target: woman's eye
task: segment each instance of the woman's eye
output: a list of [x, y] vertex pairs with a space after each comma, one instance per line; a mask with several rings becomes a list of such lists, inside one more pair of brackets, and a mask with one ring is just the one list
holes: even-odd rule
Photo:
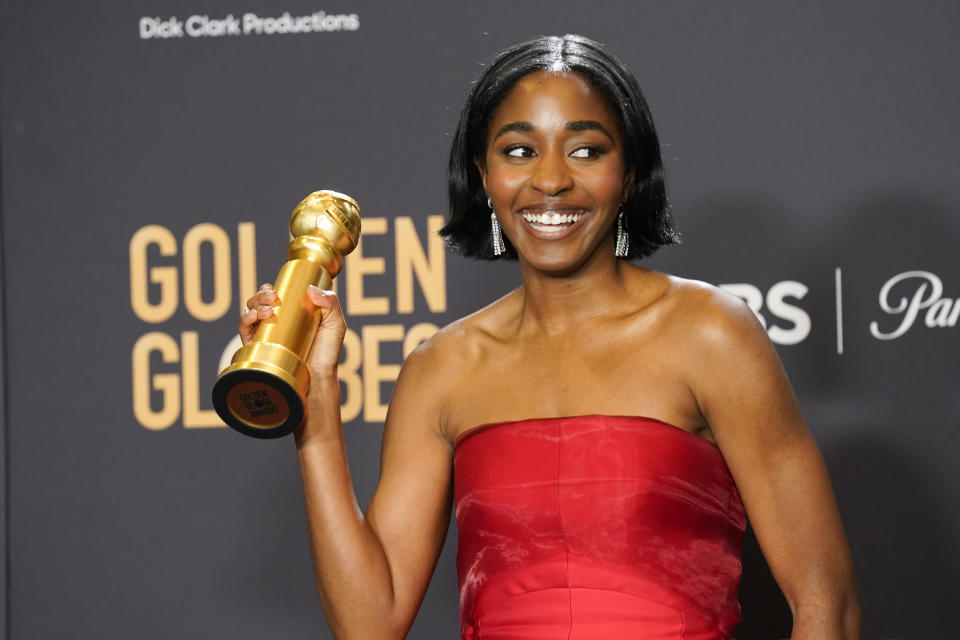
[[522, 158], [527, 157], [532, 157], [534, 154], [533, 150], [529, 147], [521, 145], [515, 145], [504, 150], [505, 155], [512, 157]]
[[602, 150], [596, 147], [590, 146], [583, 147], [580, 147], [571, 152], [571, 157], [580, 158], [595, 158], [601, 155]]

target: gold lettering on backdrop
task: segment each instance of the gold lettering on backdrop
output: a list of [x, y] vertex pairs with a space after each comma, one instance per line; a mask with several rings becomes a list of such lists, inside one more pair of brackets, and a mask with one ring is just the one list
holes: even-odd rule
[[[161, 256], [168, 257], [177, 255], [176, 239], [170, 231], [160, 225], [148, 225], [137, 231], [130, 240], [129, 251], [131, 296], [131, 305], [136, 315], [146, 323], [159, 323], [168, 320], [175, 312], [178, 304], [177, 269], [172, 266], [155, 266], [147, 269], [147, 250], [150, 245], [156, 245]], [[149, 283], [159, 284], [160, 288], [160, 301], [154, 305], [149, 299]]]
[[381, 397], [381, 384], [385, 382], [395, 382], [400, 371], [400, 364], [385, 364], [381, 362], [380, 345], [385, 342], [402, 342], [402, 352], [404, 357], [437, 331], [437, 326], [427, 323], [416, 324], [405, 336], [404, 327], [398, 324], [380, 325], [367, 325], [362, 328], [363, 404], [363, 415], [366, 422], [382, 422], [386, 419], [388, 401]]
[[364, 218], [362, 225], [362, 234], [353, 252], [347, 255], [344, 270], [346, 290], [346, 313], [351, 316], [360, 315], [383, 315], [389, 313], [389, 302], [387, 297], [364, 297], [364, 277], [368, 275], [384, 274], [386, 270], [384, 257], [364, 257], [364, 240], [373, 235], [381, 235], [387, 233], [387, 220], [383, 218]]
[[434, 313], [446, 311], [445, 262], [445, 249], [443, 240], [438, 233], [443, 224], [443, 218], [439, 216], [429, 216], [427, 220], [427, 231], [429, 259], [424, 252], [411, 218], [404, 216], [395, 219], [395, 239], [397, 312], [404, 314], [413, 313], [414, 307], [413, 279], [416, 275], [428, 307]]
[[[170, 320], [183, 305], [190, 317], [205, 324], [241, 310], [258, 286], [255, 223], [238, 223], [235, 237], [219, 225], [202, 221], [186, 231], [181, 241], [163, 225], [146, 225], [133, 234], [129, 243], [131, 308], [141, 321], [155, 325]], [[389, 235], [392, 230], [395, 255], [394, 290], [386, 296], [366, 296], [365, 287], [377, 276], [388, 276], [385, 257], [363, 253], [361, 246], [348, 256], [341, 279], [341, 300], [348, 316], [388, 315], [394, 302], [398, 313], [414, 313], [419, 298], [433, 314], [447, 311], [445, 248], [437, 232], [443, 223], [443, 216], [428, 216], [423, 237], [417, 231], [418, 224], [410, 217], [364, 219], [364, 237]], [[150, 430], [165, 430], [179, 421], [183, 428], [224, 427], [214, 410], [207, 408], [216, 363], [201, 362], [200, 343], [208, 334], [177, 322], [178, 338], [160, 331], [147, 332], [134, 343], [132, 353], [133, 413], [137, 423]], [[383, 384], [395, 381], [403, 359], [437, 331], [437, 325], [425, 322], [408, 327], [396, 323], [364, 325], [360, 317], [348, 320], [356, 330], [347, 330], [339, 371], [341, 386], [341, 412], [344, 423], [359, 419], [375, 424], [384, 421], [389, 398], [383, 396]], [[230, 244], [237, 242], [235, 255]]]
[[[221, 427], [226, 426], [213, 409], [200, 409], [201, 388], [200, 390], [198, 334], [194, 330], [181, 333], [182, 383], [182, 421], [185, 428]], [[203, 398], [209, 400], [209, 393], [203, 393]]]
[[400, 370], [400, 364], [382, 364], [380, 358], [380, 349], [381, 343], [386, 341], [399, 342], [403, 339], [403, 325], [390, 324], [392, 325], [368, 325], [363, 327], [361, 331], [363, 346], [364, 421], [369, 422], [381, 422], [386, 419], [387, 405], [381, 400], [381, 382], [396, 380]]
[[387, 366], [380, 364], [380, 342], [387, 340], [402, 341], [402, 354], [404, 359], [423, 342], [438, 331], [438, 327], [430, 323], [419, 323], [404, 333], [401, 325], [367, 325], [362, 328], [363, 338], [350, 328], [346, 331], [338, 374], [343, 393], [341, 397], [341, 417], [344, 422], [349, 422], [359, 417], [362, 410], [366, 422], [380, 422], [385, 418], [386, 406], [380, 396], [380, 383], [394, 381], [399, 372], [399, 365]]
[[338, 367], [338, 377], [343, 386], [344, 393], [341, 398], [341, 417], [343, 422], [350, 422], [359, 416], [363, 407], [363, 383], [360, 373], [360, 368], [362, 360], [362, 346], [360, 338], [355, 331], [347, 329], [344, 340], [342, 360]]
[[[147, 429], [158, 430], [166, 429], [175, 422], [180, 412], [180, 379], [176, 373], [150, 374], [150, 357], [152, 352], [156, 351], [160, 353], [163, 362], [169, 364], [176, 363], [179, 359], [179, 349], [175, 340], [166, 334], [159, 332], [152, 332], [144, 335], [135, 342], [132, 353], [133, 407], [135, 418]], [[159, 391], [161, 396], [161, 410], [153, 411], [151, 404], [151, 390]]]
[[[201, 321], [213, 321], [220, 318], [229, 310], [231, 301], [230, 241], [225, 231], [218, 226], [210, 223], [201, 223], [190, 229], [185, 236], [183, 242], [183, 285], [185, 306], [192, 316]], [[213, 298], [209, 303], [204, 301], [202, 296], [201, 247], [203, 243], [209, 243], [213, 250]]]

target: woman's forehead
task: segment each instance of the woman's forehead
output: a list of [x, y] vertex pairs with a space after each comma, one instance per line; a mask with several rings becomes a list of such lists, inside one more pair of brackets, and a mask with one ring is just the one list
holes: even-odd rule
[[580, 74], [568, 71], [559, 72], [538, 71], [522, 77], [507, 95], [494, 112], [491, 124], [502, 124], [508, 121], [526, 121], [538, 126], [558, 125], [563, 126], [569, 121], [595, 120], [618, 129], [618, 121], [602, 95]]

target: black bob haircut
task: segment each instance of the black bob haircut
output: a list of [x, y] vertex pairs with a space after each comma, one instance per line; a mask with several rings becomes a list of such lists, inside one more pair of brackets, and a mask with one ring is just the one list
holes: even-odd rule
[[[449, 221], [440, 231], [449, 248], [461, 254], [482, 259], [496, 259], [492, 251], [490, 213], [480, 174], [474, 160], [485, 161], [489, 123], [495, 110], [520, 79], [536, 71], [573, 72], [580, 74], [604, 97], [620, 124], [623, 140], [626, 169], [635, 173], [634, 182], [623, 205], [625, 230], [629, 233], [629, 259], [648, 256], [662, 246], [679, 243], [679, 236], [673, 224], [666, 197], [660, 146], [648, 105], [634, 76], [612, 53], [599, 43], [579, 35], [539, 37], [513, 46], [498, 55], [475, 83], [462, 110], [451, 148], [448, 172]], [[515, 260], [517, 256], [515, 249], [504, 236], [506, 250], [502, 257]]]

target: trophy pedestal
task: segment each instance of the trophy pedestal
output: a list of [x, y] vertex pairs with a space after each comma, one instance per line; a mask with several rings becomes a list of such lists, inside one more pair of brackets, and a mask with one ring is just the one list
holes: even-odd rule
[[303, 420], [309, 377], [306, 368], [296, 355], [281, 345], [265, 343], [250, 343], [239, 350], [234, 357], [232, 364], [220, 374], [212, 392], [214, 404], [220, 416], [229, 426], [243, 434], [257, 438], [270, 439], [284, 436], [295, 430]]

